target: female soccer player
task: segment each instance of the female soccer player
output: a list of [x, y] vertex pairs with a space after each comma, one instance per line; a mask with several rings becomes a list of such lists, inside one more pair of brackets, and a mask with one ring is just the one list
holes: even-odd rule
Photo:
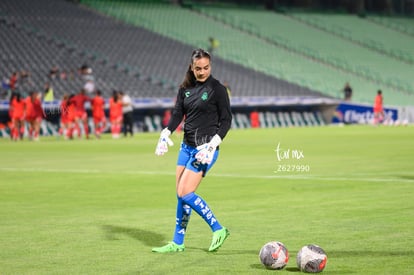
[[113, 96], [110, 98], [109, 103], [109, 114], [110, 118], [111, 128], [112, 137], [115, 139], [119, 138], [121, 130], [122, 124], [123, 115], [122, 110], [122, 100], [118, 92], [117, 91], [113, 91]]
[[37, 91], [32, 91], [26, 99], [26, 120], [29, 125], [29, 138], [35, 141], [39, 140], [40, 127], [44, 116], [44, 112], [42, 106], [40, 95]]
[[[79, 125], [80, 124], [82, 124], [84, 130], [85, 136], [88, 140], [89, 136], [88, 117], [87, 113], [85, 109], [85, 103], [89, 101], [90, 103], [91, 99], [87, 96], [86, 97], [85, 90], [81, 89], [78, 94], [77, 94], [70, 99], [72, 104], [74, 105], [76, 110], [75, 117], [75, 123]], [[79, 138], [81, 133], [79, 131]]]
[[211, 59], [210, 54], [202, 49], [192, 51], [191, 62], [178, 92], [176, 103], [167, 127], [162, 131], [155, 151], [156, 155], [164, 155], [172, 144], [169, 137], [185, 117], [184, 132], [184, 137], [179, 154], [176, 169], [176, 185], [177, 199], [176, 226], [172, 242], [164, 246], [153, 248], [152, 251], [162, 253], [184, 251], [184, 236], [192, 209], [200, 215], [210, 227], [213, 232], [213, 236], [209, 251], [215, 251], [219, 249], [229, 234], [229, 230], [221, 225], [204, 199], [195, 193], [202, 179], [215, 163], [219, 153], [218, 147], [230, 128], [232, 118], [228, 94], [225, 87], [211, 75]]
[[373, 112], [374, 110], [374, 123], [375, 125], [383, 122], [384, 118], [383, 101], [382, 91], [380, 90], [378, 90], [375, 98]]
[[105, 101], [102, 95], [100, 90], [97, 90], [94, 98], [92, 98], [91, 102], [93, 121], [94, 119], [95, 135], [99, 139], [106, 126], [106, 119], [104, 109], [105, 105]]
[[23, 138], [24, 128], [25, 106], [25, 100], [21, 97], [20, 93], [14, 93], [11, 98], [10, 103], [10, 109], [9, 113], [11, 116], [12, 125], [11, 136], [12, 140], [16, 141]]
[[81, 134], [81, 131], [78, 123], [77, 122], [77, 109], [73, 100], [72, 100], [75, 96], [76, 95], [72, 94], [67, 98], [67, 103], [64, 110], [65, 110], [66, 114], [66, 120], [68, 128], [67, 133], [67, 138], [69, 139], [73, 139], [74, 135], [77, 134], [79, 138]]
[[69, 96], [68, 94], [64, 94], [60, 105], [60, 125], [59, 134], [65, 138], [68, 138], [69, 125], [68, 110], [69, 100]]

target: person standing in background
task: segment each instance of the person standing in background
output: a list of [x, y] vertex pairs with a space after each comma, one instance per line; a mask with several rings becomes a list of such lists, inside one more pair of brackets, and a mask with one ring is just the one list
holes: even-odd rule
[[59, 135], [62, 136], [66, 139], [70, 136], [68, 136], [69, 126], [69, 113], [68, 109], [69, 101], [69, 96], [68, 94], [64, 94], [60, 104], [60, 122]]
[[374, 124], [376, 125], [383, 122], [384, 118], [383, 101], [382, 91], [380, 90], [378, 90], [375, 99], [373, 111], [374, 113]]
[[49, 102], [54, 101], [54, 93], [53, 88], [48, 81], [46, 84], [45, 82], [44, 91], [44, 100], [45, 102]]
[[123, 123], [123, 133], [126, 138], [129, 132], [132, 138], [133, 135], [133, 108], [132, 101], [129, 95], [125, 94], [124, 92], [120, 91], [119, 93], [122, 99], [122, 103]]
[[39, 139], [40, 128], [42, 121], [45, 116], [44, 117], [44, 112], [42, 106], [41, 100], [40, 93], [36, 92], [37, 91], [32, 91], [26, 99], [26, 120], [29, 125], [29, 139], [36, 141], [40, 140]]
[[209, 44], [208, 52], [211, 53], [217, 49], [218, 49], [220, 44], [219, 40], [213, 37], [209, 37], [208, 39], [210, 46]]
[[68, 99], [66, 107], [67, 113], [67, 121], [68, 125], [67, 138], [69, 139], [73, 139], [73, 137], [76, 133], [80, 138], [80, 133], [81, 131], [78, 123], [77, 122], [77, 110], [74, 102], [72, 99], [76, 96], [73, 94], [71, 94]]
[[17, 86], [18, 78], [19, 76], [17, 71], [15, 72], [13, 72], [9, 80], [9, 86], [12, 92], [16, 90]]
[[118, 92], [113, 90], [113, 94], [109, 101], [109, 108], [111, 127], [112, 138], [117, 139], [121, 136], [120, 135], [123, 117], [122, 108], [122, 99]]
[[344, 87], [343, 91], [344, 95], [344, 100], [347, 101], [351, 101], [353, 91], [349, 83], [347, 82]]
[[9, 114], [11, 117], [12, 125], [11, 132], [11, 136], [12, 140], [16, 141], [23, 138], [24, 128], [25, 106], [26, 108], [25, 100], [21, 97], [20, 93], [13, 93], [10, 102], [10, 107]]
[[75, 118], [75, 123], [83, 125], [84, 133], [87, 139], [89, 138], [89, 137], [88, 115], [85, 108], [85, 103], [89, 101], [90, 103], [91, 99], [87, 96], [85, 94], [85, 90], [81, 89], [79, 93], [74, 96], [71, 100], [71, 103], [73, 103], [75, 107], [76, 111]]
[[253, 128], [259, 128], [260, 126], [259, 112], [257, 110], [253, 110], [250, 114], [250, 120], [252, 129]]
[[106, 119], [104, 109], [105, 105], [105, 101], [102, 95], [100, 90], [97, 90], [94, 97], [93, 97], [91, 101], [92, 115], [94, 123], [95, 132], [95, 136], [99, 139], [106, 126]]

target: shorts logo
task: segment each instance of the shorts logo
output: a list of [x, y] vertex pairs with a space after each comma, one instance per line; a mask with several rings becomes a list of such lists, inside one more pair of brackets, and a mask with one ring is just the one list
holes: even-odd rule
[[208, 93], [206, 92], [204, 92], [201, 97], [202, 100], [205, 101], [206, 101], [208, 97]]
[[199, 169], [200, 169], [200, 165], [201, 165], [200, 161], [196, 160], [194, 160], [191, 164], [194, 168]]

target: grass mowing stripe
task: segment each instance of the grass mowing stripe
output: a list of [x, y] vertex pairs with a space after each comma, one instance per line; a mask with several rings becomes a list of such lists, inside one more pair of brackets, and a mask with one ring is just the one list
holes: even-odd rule
[[[391, 177], [385, 178], [371, 178], [369, 174], [364, 174], [365, 178], [359, 177], [327, 177], [315, 175], [267, 175], [244, 175], [212, 173], [208, 177], [219, 177], [236, 178], [269, 179], [280, 179], [303, 180], [311, 180], [334, 181], [345, 181], [388, 182], [392, 181], [393, 182], [397, 181], [399, 182], [414, 183], [414, 179], [408, 179]], [[138, 175], [175, 175], [175, 173], [168, 172], [162, 171], [111, 171], [92, 169], [93, 170], [85, 169], [56, 169], [34, 168], [22, 168], [0, 167], [0, 171], [9, 172], [24, 172], [28, 173], [32, 172], [53, 173], [72, 173], [89, 174], [93, 173], [98, 174], [115, 174]]]

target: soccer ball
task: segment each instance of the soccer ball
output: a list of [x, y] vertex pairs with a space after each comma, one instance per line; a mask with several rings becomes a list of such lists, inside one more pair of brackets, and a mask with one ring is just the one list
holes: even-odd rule
[[280, 242], [276, 241], [272, 241], [267, 243], [262, 247], [260, 251], [259, 256], [261, 262], [265, 267], [269, 269], [273, 269], [277, 270], [282, 269], [287, 265], [289, 258], [288, 251], [284, 244]]
[[318, 273], [323, 271], [326, 265], [327, 261], [327, 256], [324, 250], [320, 247], [314, 244], [310, 244], [301, 248], [297, 255], [297, 265], [300, 270], [305, 272], [312, 273]]

